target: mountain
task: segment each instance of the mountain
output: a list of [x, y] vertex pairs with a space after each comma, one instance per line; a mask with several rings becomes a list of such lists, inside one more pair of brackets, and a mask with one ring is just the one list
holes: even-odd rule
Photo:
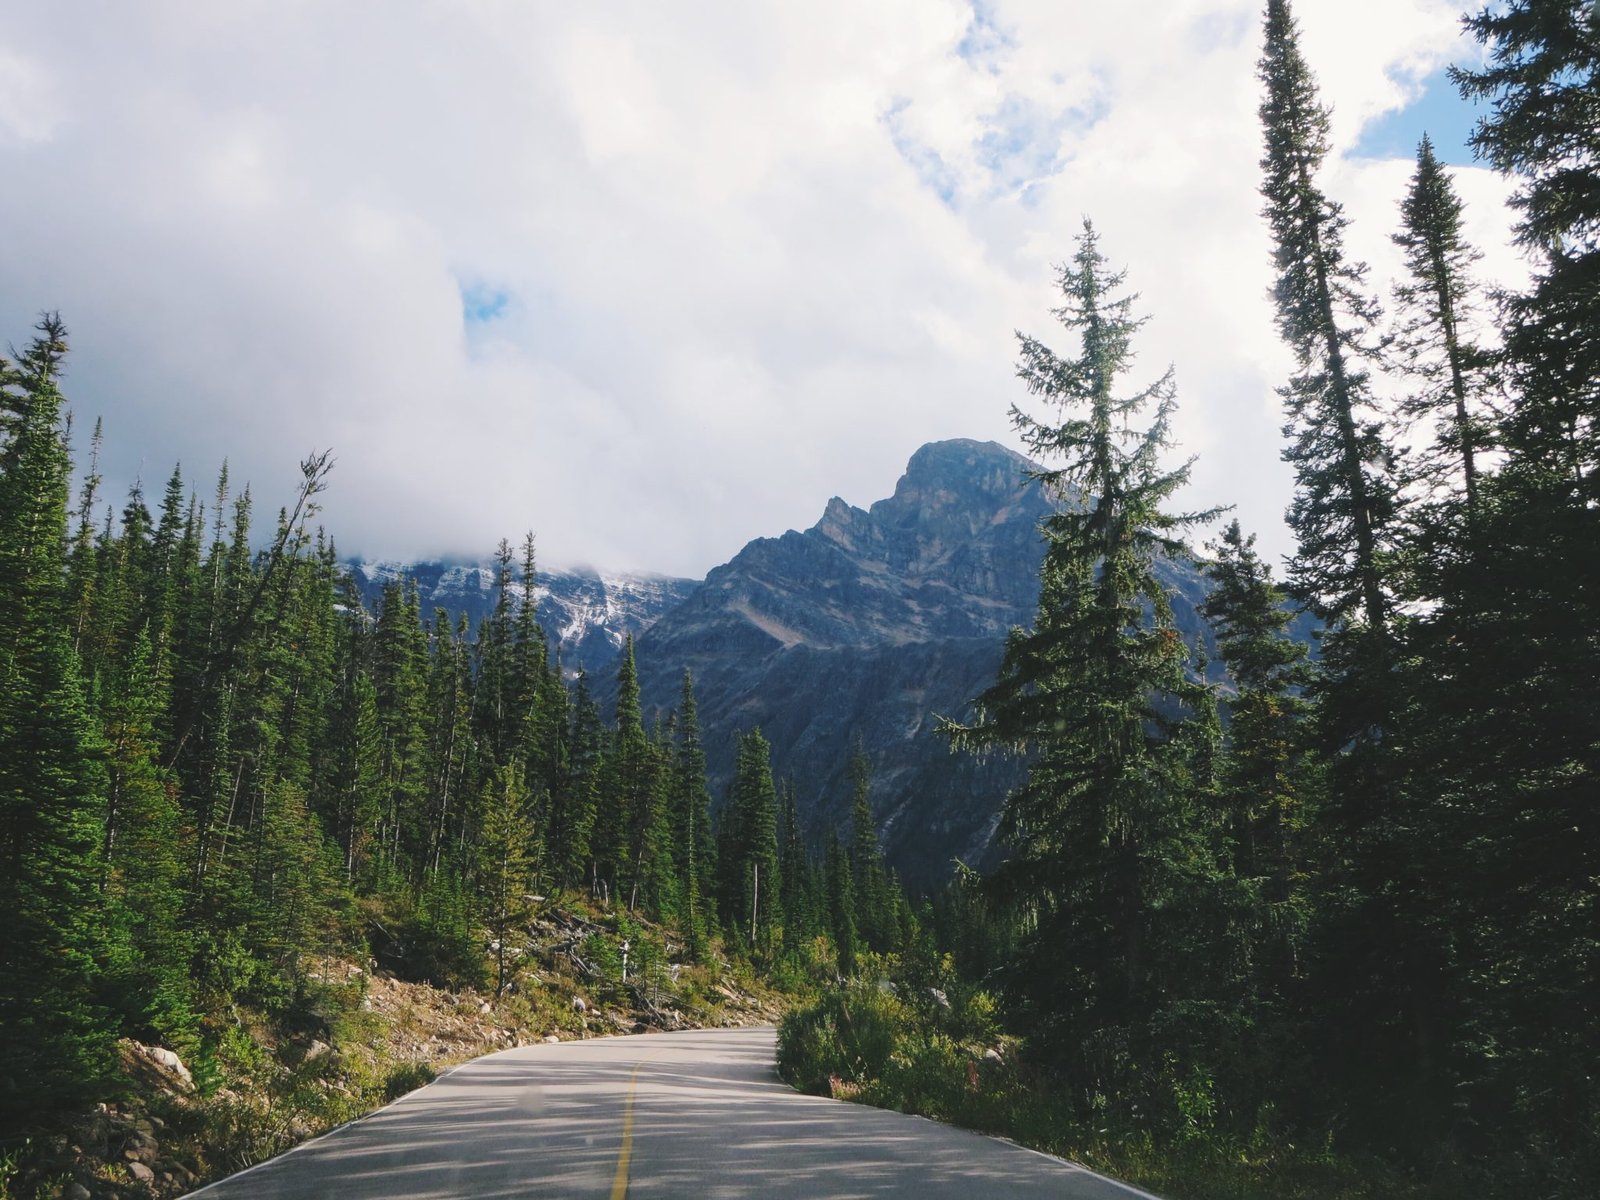
[[[1018, 761], [952, 755], [936, 730], [936, 715], [965, 718], [972, 698], [994, 681], [1008, 629], [1033, 622], [1043, 548], [1039, 525], [1049, 510], [1040, 488], [1024, 483], [1029, 461], [996, 443], [956, 440], [925, 445], [914, 454], [891, 496], [862, 511], [835, 497], [812, 528], [751, 542], [635, 640], [645, 710], [664, 713], [677, 703], [683, 669], [693, 671], [715, 795], [730, 776], [738, 733], [758, 725], [772, 744], [774, 772], [797, 781], [802, 816], [813, 832], [849, 819], [848, 758], [858, 736], [873, 762], [875, 807], [888, 859], [914, 887], [943, 880], [957, 857], [976, 867], [990, 860], [1001, 801], [1024, 771]], [[1163, 562], [1158, 571], [1171, 592], [1177, 626], [1190, 640], [1204, 629], [1195, 607], [1207, 592], [1203, 577], [1189, 562]]]
[[[539, 621], [571, 674], [581, 666], [593, 674], [607, 673], [615, 661], [628, 634], [638, 635], [697, 588], [698, 581], [648, 574], [603, 574], [589, 568], [538, 571], [535, 593]], [[355, 559], [345, 563], [365, 606], [375, 612], [385, 585], [410, 580], [417, 586], [424, 618], [431, 618], [435, 608], [445, 608], [454, 620], [464, 613], [473, 628], [494, 609], [495, 567], [482, 563], [372, 561]], [[513, 604], [520, 604], [520, 569], [514, 565]]]

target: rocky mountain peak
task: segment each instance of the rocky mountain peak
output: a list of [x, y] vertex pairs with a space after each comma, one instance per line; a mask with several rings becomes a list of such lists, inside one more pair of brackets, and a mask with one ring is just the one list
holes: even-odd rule
[[[1026, 483], [1030, 461], [997, 443], [962, 439], [932, 443], [916, 451], [890, 496], [862, 509], [834, 496], [810, 530], [754, 540], [637, 639], [636, 656], [646, 709], [664, 712], [676, 703], [683, 669], [694, 673], [709, 764], [717, 792], [731, 773], [737, 733], [759, 726], [771, 743], [774, 769], [812, 789], [800, 797], [802, 815], [816, 829], [839, 825], [848, 816], [850, 785], [845, 766], [858, 735], [874, 761], [873, 801], [890, 859], [914, 883], [943, 879], [953, 856], [977, 865], [990, 851], [1000, 801], [1024, 769], [1019, 761], [955, 756], [936, 731], [935, 715], [961, 718], [973, 697], [994, 681], [1007, 631], [1034, 621], [1044, 543], [1039, 526], [1052, 507], [1039, 486]], [[1195, 606], [1206, 590], [1192, 563], [1160, 563], [1185, 638], [1201, 629]]]
[[966, 439], [953, 439], [925, 444], [914, 453], [896, 487], [894, 495], [873, 505], [874, 511], [893, 512], [914, 504], [925, 510], [944, 507], [972, 509], [976, 500], [1014, 498], [1024, 487], [1024, 473], [1034, 465], [1023, 456], [995, 442]]

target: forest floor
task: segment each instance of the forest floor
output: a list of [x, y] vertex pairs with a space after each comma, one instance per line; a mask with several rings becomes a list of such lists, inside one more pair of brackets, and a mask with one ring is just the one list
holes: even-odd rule
[[[743, 967], [716, 960], [701, 966], [671, 962], [675, 948], [667, 931], [594, 913], [551, 910], [535, 919], [512, 986], [497, 998], [491, 990], [451, 990], [402, 979], [368, 961], [331, 957], [304, 964], [295, 997], [271, 1013], [237, 1002], [212, 1027], [206, 1050], [186, 1064], [174, 1051], [125, 1040], [118, 1045], [123, 1084], [116, 1094], [35, 1139], [25, 1153], [0, 1162], [0, 1200], [142, 1200], [175, 1197], [264, 1160], [381, 1106], [430, 1081], [447, 1068], [484, 1054], [526, 1044], [650, 1031], [771, 1024], [780, 1019], [786, 1000]], [[631, 933], [635, 951], [649, 947], [644, 972], [621, 977], [618, 947]]]

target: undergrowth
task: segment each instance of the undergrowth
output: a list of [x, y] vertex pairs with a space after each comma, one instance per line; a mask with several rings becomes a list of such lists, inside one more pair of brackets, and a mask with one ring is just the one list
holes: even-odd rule
[[1189, 1115], [1174, 1129], [1142, 1129], [1103, 1110], [1085, 1116], [1074, 1109], [1048, 1074], [1029, 1068], [1014, 1040], [998, 1036], [993, 1024], [994, 1001], [982, 990], [933, 989], [858, 980], [825, 992], [811, 1005], [790, 1010], [780, 1026], [778, 1057], [779, 1074], [800, 1090], [916, 1114], [1005, 1137], [1178, 1200], [1400, 1200], [1487, 1193], [1457, 1190], [1463, 1179], [1416, 1181], [1386, 1162], [1335, 1153], [1328, 1141], [1301, 1141], [1265, 1122], [1247, 1138], [1235, 1138], [1207, 1125], [1205, 1102], [1194, 1096], [1177, 1098], [1176, 1107]]

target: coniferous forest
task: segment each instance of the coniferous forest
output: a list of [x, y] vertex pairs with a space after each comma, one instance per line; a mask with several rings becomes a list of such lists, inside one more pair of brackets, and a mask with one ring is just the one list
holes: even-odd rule
[[[647, 724], [629, 645], [604, 712], [586, 675], [568, 675], [536, 620], [534, 539], [498, 547], [494, 612], [473, 629], [396, 582], [367, 610], [317, 518], [336, 463], [313, 453], [288, 503], [263, 520], [249, 487], [174, 470], [158, 496], [101, 494], [101, 433], [71, 420], [68, 327], [52, 312], [0, 366], [0, 1149], [9, 1171], [75, 1112], [123, 1092], [119, 1038], [171, 1048], [216, 1076], [241, 1010], [291, 1020], [329, 958], [380, 959], [401, 976], [500, 998], [519, 989], [519, 931], [554, 905], [655, 924], [685, 962], [751, 972], [790, 994], [779, 1065], [793, 1084], [953, 1119], [1085, 1158], [1176, 1196], [1592, 1196], [1600, 1185], [1600, 177], [1600, 26], [1587, 3], [1513, 0], [1466, 18], [1487, 57], [1455, 82], [1488, 105], [1474, 146], [1517, 184], [1513, 218], [1533, 279], [1513, 295], [1482, 288], [1450, 173], [1424, 138], [1393, 234], [1407, 273], [1385, 297], [1344, 249], [1348, 218], [1323, 181], [1330, 127], [1287, 0], [1267, 0], [1260, 64], [1263, 216], [1271, 237], [1278, 330], [1296, 365], [1280, 388], [1296, 550], [1280, 579], [1227, 513], [1182, 510], [1188, 467], [1170, 438], [1178, 387], [1137, 359], [1144, 311], [1090, 223], [1059, 273], [1059, 331], [1021, 338], [1014, 429], [1043, 467], [1028, 482], [1051, 496], [1036, 621], [1009, 637], [998, 678], [945, 732], [953, 753], [1024, 755], [1028, 778], [1005, 802], [1000, 867], [909, 900], [879, 851], [868, 750], [854, 754], [849, 828], [803, 828], [795, 795], [809, 781], [774, 779], [762, 731], [745, 731], [727, 792], [713, 797], [689, 674], [674, 712]], [[1154, 566], [1163, 556], [1192, 557], [1207, 570], [1217, 664], [1178, 634]], [[1319, 623], [1312, 646], [1289, 635], [1301, 610]]]

